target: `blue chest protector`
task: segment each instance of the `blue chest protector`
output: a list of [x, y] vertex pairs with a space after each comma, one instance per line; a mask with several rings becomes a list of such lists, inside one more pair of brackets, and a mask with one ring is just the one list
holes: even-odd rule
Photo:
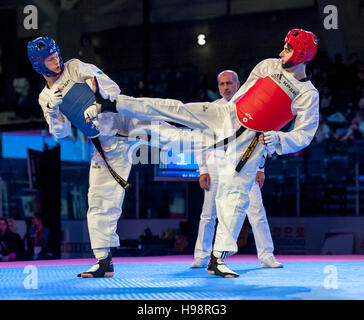
[[92, 121], [86, 122], [84, 115], [84, 111], [96, 101], [95, 95], [87, 83], [74, 83], [70, 89], [64, 94], [62, 102], [59, 107], [60, 110], [74, 126], [90, 138], [98, 152], [99, 152], [106, 164], [109, 171], [115, 180], [125, 189], [129, 188], [130, 184], [115, 172], [108, 163], [98, 137], [100, 133], [93, 124]]
[[74, 126], [86, 135], [86, 136], [91, 138], [99, 136], [99, 131], [95, 127], [92, 122], [86, 122], [84, 115], [84, 111], [96, 101], [95, 96], [93, 92], [87, 83], [74, 83], [73, 85], [63, 97], [63, 102], [59, 105], [60, 110]]

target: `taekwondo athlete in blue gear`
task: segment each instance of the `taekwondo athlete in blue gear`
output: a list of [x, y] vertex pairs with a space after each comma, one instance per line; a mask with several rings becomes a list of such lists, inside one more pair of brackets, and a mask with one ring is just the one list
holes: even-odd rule
[[[116, 232], [117, 228], [117, 222], [120, 216], [125, 192], [109, 169], [112, 168], [116, 174], [126, 180], [129, 175], [132, 164], [127, 154], [138, 141], [134, 139], [127, 139], [128, 134], [137, 128], [144, 132], [150, 130], [150, 121], [143, 121], [108, 112], [97, 118], [100, 128], [95, 128], [93, 122], [85, 122], [85, 109], [97, 105], [95, 96], [90, 88], [96, 79], [98, 86], [99, 95], [112, 100], [121, 92], [119, 86], [95, 66], [76, 59], [72, 59], [63, 63], [60, 51], [53, 38], [40, 37], [28, 43], [28, 56], [34, 69], [46, 79], [47, 83], [39, 96], [39, 102], [41, 106], [51, 134], [58, 138], [63, 138], [69, 136], [72, 124], [92, 139], [97, 138], [101, 152], [94, 152], [90, 165], [87, 220], [90, 239], [93, 252], [98, 262], [87, 271], [78, 275], [82, 277], [110, 277], [114, 275], [110, 251], [110, 248], [120, 246], [119, 238]], [[112, 134], [105, 134], [106, 130]], [[116, 134], [126, 137], [118, 137]], [[103, 160], [107, 158], [107, 163]]]
[[[112, 103], [120, 93], [119, 86], [95, 66], [73, 58], [63, 64], [60, 51], [53, 38], [40, 37], [28, 43], [28, 57], [34, 69], [46, 79], [47, 83], [39, 96], [39, 102], [41, 106], [51, 134], [58, 138], [63, 138], [69, 136], [72, 124], [92, 139], [98, 138], [99, 146], [102, 150], [95, 145], [96, 150], [91, 161], [89, 179], [87, 221], [92, 250], [98, 262], [88, 270], [78, 275], [83, 278], [100, 277], [110, 277], [114, 275], [110, 248], [119, 246], [120, 242], [117, 232], [117, 223], [121, 213], [125, 191], [110, 170], [111, 167], [115, 173], [126, 180], [129, 175], [132, 163], [132, 159], [129, 155], [137, 144], [141, 144], [134, 136], [152, 136], [150, 144], [159, 148], [171, 142], [195, 137], [196, 133], [179, 130], [164, 122], [157, 122], [156, 126], [148, 120], [145, 121], [121, 115], [117, 113], [106, 112], [99, 115], [92, 121], [87, 122], [94, 110], [109, 108]], [[199, 143], [204, 144], [206, 140], [203, 136]], [[153, 140], [153, 134], [159, 138]], [[128, 135], [133, 137], [128, 140]]]
[[[52, 38], [40, 37], [28, 43], [28, 56], [35, 71], [44, 76], [48, 83], [39, 95], [39, 102], [43, 110], [45, 118], [49, 126], [49, 131], [57, 138], [63, 138], [69, 135], [71, 130], [71, 123], [87, 136], [91, 138], [99, 137], [100, 143], [108, 161], [119, 174], [125, 177], [129, 175], [131, 164], [125, 158], [129, 145], [116, 137], [102, 137], [92, 123], [87, 123], [84, 118], [84, 109], [88, 107], [95, 102], [95, 96], [86, 81], [96, 77], [100, 77], [98, 68], [90, 64], [84, 63], [76, 59], [63, 63], [59, 48]], [[89, 206], [87, 216], [91, 245], [94, 254], [98, 261], [91, 269], [77, 276], [84, 277], [108, 277], [113, 276], [114, 272], [109, 248], [119, 245], [119, 239], [116, 230], [117, 221], [121, 213], [121, 206], [125, 191], [110, 174], [106, 164], [102, 159], [100, 153], [94, 152], [90, 167], [88, 202]], [[102, 77], [100, 86], [106, 90], [110, 96], [114, 96], [120, 92], [119, 88], [109, 77]]]

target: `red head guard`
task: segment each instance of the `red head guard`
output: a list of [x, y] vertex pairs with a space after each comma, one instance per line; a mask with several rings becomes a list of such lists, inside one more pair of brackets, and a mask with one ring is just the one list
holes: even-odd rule
[[317, 45], [318, 39], [312, 32], [299, 29], [291, 29], [288, 33], [285, 39], [285, 43], [290, 44], [293, 48], [294, 51], [292, 57], [284, 64], [286, 65], [290, 62], [295, 65], [312, 60], [316, 53], [317, 49]]

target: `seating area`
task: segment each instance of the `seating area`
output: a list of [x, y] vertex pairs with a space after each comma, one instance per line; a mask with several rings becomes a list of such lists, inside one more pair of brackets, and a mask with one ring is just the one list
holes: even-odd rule
[[330, 141], [312, 145], [304, 150], [301, 155], [275, 157], [268, 160], [266, 166], [266, 180], [262, 190], [264, 202], [271, 216], [303, 216], [326, 215], [358, 215], [364, 210], [364, 164], [361, 158], [364, 153], [364, 140], [357, 140], [350, 146], [346, 146], [345, 155], [335, 154], [330, 154]]

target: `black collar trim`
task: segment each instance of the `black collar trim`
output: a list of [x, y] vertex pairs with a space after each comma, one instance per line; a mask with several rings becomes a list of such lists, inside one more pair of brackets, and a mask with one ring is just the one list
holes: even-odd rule
[[305, 82], [310, 81], [312, 77], [312, 73], [308, 72], [307, 71], [308, 75], [304, 78], [299, 80], [301, 82]]

